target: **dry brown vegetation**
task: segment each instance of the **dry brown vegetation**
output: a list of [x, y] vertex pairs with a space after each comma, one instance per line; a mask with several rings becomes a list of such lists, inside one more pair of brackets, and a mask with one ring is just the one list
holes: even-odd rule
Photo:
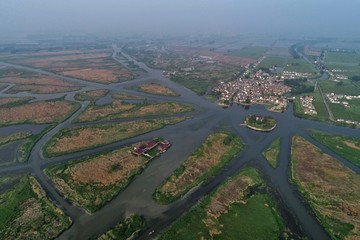
[[135, 87], [139, 89], [139, 91], [152, 94], [166, 96], [178, 96], [180, 95], [173, 90], [165, 86], [159, 84], [153, 83], [149, 83], [151, 84], [141, 84]]
[[15, 93], [23, 91], [29, 91], [33, 93], [46, 94], [67, 92], [72, 91], [79, 90], [81, 86], [77, 84], [65, 81], [60, 79], [38, 74], [26, 73], [22, 71], [14, 69], [8, 68], [7, 72], [3, 74], [0, 79], [0, 83], [8, 83], [15, 84], [15, 86], [8, 90], [7, 89], [7, 93]]
[[[82, 162], [76, 165], [69, 169], [73, 180], [81, 184], [88, 184], [90, 183], [99, 184], [103, 186], [107, 186], [123, 180], [128, 177], [129, 174], [132, 170], [137, 168], [144, 164], [148, 159], [144, 157], [138, 157], [130, 153], [133, 148], [129, 148], [112, 153], [114, 154], [102, 156], [95, 158], [90, 161]], [[112, 170], [112, 169], [120, 168], [116, 170]]]
[[141, 100], [145, 99], [144, 97], [132, 95], [119, 93], [114, 93], [113, 95], [112, 93], [112, 98], [116, 99], [125, 100]]
[[166, 102], [164, 103], [157, 103], [146, 105], [141, 106], [136, 108], [136, 110], [134, 107], [134, 111], [131, 111], [120, 113], [114, 116], [113, 119], [118, 118], [125, 118], [140, 117], [156, 115], [169, 115], [179, 113], [189, 112], [193, 110], [191, 106], [178, 103]]
[[358, 142], [347, 140], [349, 141], [344, 141], [345, 145], [347, 145], [347, 146], [356, 150], [360, 150], [360, 146], [356, 143]]
[[34, 75], [17, 77], [6, 77], [0, 78], [0, 82], [5, 83], [9, 83], [23, 85], [50, 85], [54, 86], [71, 87], [75, 87], [80, 85], [73, 83], [69, 82], [59, 79], [47, 76], [35, 74]]
[[[220, 167], [235, 156], [242, 148], [242, 144], [239, 138], [230, 138], [229, 134], [220, 132], [209, 136], [201, 146], [189, 157], [185, 161], [182, 166], [161, 185], [156, 191], [154, 196], [156, 200], [166, 203], [175, 200], [183, 195], [192, 188], [199, 184], [203, 177], [212, 174], [212, 171], [217, 171]], [[230, 141], [227, 144], [226, 141]]]
[[298, 185], [300, 190], [309, 202], [314, 211], [321, 223], [333, 238], [360, 239], [360, 176], [329, 155], [322, 153], [320, 149], [298, 136], [293, 136], [292, 159], [292, 178]]
[[24, 92], [26, 91], [37, 94], [47, 94], [64, 93], [69, 92], [76, 91], [80, 89], [80, 87], [65, 87], [61, 86], [41, 85], [17, 85], [6, 91], [8, 92], [5, 93], [14, 94], [20, 92]]
[[110, 115], [113, 115], [118, 113], [121, 112], [129, 110], [135, 107], [135, 105], [131, 104], [125, 104], [121, 101], [119, 101], [115, 100], [110, 104], [99, 106], [98, 106], [94, 104], [90, 105], [85, 111], [80, 114], [76, 120], [77, 121], [81, 122], [99, 120], [97, 119], [102, 119]]
[[0, 106], [3, 105], [9, 104], [10, 103], [21, 102], [25, 102], [29, 100], [31, 100], [31, 98], [21, 97], [10, 97], [6, 98], [0, 98]]
[[23, 139], [31, 136], [32, 134], [32, 132], [28, 131], [26, 132], [18, 132], [3, 136], [0, 136], [0, 145], [6, 144], [6, 143]]
[[192, 111], [191, 107], [187, 105], [176, 103], [171, 103], [167, 102], [163, 103], [144, 104], [134, 104], [123, 102], [119, 100], [115, 100], [110, 104], [98, 106], [99, 105], [92, 104], [82, 113], [79, 116], [75, 121], [82, 122], [95, 121], [105, 119], [109, 119], [130, 118], [150, 116], [157, 115], [169, 115], [178, 113], [182, 113]]
[[131, 151], [137, 144], [132, 146], [123, 148], [101, 155], [74, 162], [67, 165], [63, 165], [45, 170], [60, 191], [69, 199], [75, 203], [76, 205], [84, 208], [88, 211], [92, 212], [98, 209], [115, 196], [128, 185], [134, 175], [135, 175], [145, 167], [149, 160], [148, 158], [133, 155]]
[[61, 74], [72, 77], [91, 81], [103, 83], [107, 84], [115, 82], [118, 82], [118, 77], [120, 74], [123, 78], [127, 79], [131, 79], [132, 74], [125, 70], [121, 72], [119, 71], [110, 70], [104, 69], [94, 69], [89, 68], [85, 69], [79, 69], [67, 71], [62, 71]]
[[223, 53], [211, 51], [207, 48], [194, 48], [183, 46], [174, 46], [170, 48], [170, 49], [176, 53], [183, 55], [191, 56], [196, 55], [211, 57], [213, 59], [211, 60], [222, 62], [227, 64], [231, 64], [243, 66], [253, 63], [256, 61], [254, 59], [242, 57], [233, 56], [229, 56]]
[[44, 69], [67, 76], [106, 84], [116, 82], [129, 80], [134, 78], [134, 74], [110, 58], [110, 52], [105, 51], [101, 52], [98, 51], [94, 52], [91, 51], [87, 52], [76, 52], [69, 51], [65, 52], [58, 52], [59, 55], [43, 55], [40, 57], [36, 55], [28, 55], [21, 58], [15, 58], [8, 60], [11, 62], [22, 64]]
[[245, 173], [231, 179], [211, 196], [209, 204], [205, 208], [206, 213], [206, 217], [202, 220], [205, 224], [209, 230], [209, 235], [211, 236], [220, 234], [221, 230], [218, 222], [218, 218], [222, 215], [227, 213], [231, 204], [235, 203], [239, 203], [246, 204], [246, 197], [244, 197], [246, 190], [252, 187], [257, 186], [263, 182], [259, 175], [257, 171], [253, 169], [248, 169], [243, 172]]
[[96, 59], [109, 57], [109, 52], [86, 53], [77, 53], [73, 54], [72, 52], [69, 52], [69, 54], [62, 54], [59, 51], [59, 55], [41, 56], [41, 57], [29, 55], [24, 58], [15, 58], [13, 61], [27, 65], [33, 66], [37, 68], [46, 68], [50, 66], [55, 69], [59, 70], [63, 70], [62, 67], [64, 67], [68, 65], [69, 64], [65, 62], [71, 61], [74, 61], [88, 59], [95, 59], [95, 60], [96, 61], [100, 61]]
[[94, 90], [82, 92], [78, 94], [75, 95], [75, 99], [82, 101], [88, 100], [89, 101], [93, 101], [105, 96], [108, 94], [109, 90], [103, 89], [97, 89], [99, 90]]
[[10, 58], [18, 58], [35, 57], [47, 57], [63, 55], [83, 54], [84, 53], [93, 53], [104, 52], [104, 50], [103, 49], [99, 49], [93, 50], [88, 49], [84, 50], [69, 50], [53, 51], [41, 50], [43, 51], [33, 52], [18, 53], [12, 54], [4, 54], [0, 55], [0, 56]]
[[8, 125], [22, 123], [29, 123], [42, 124], [46, 123], [59, 122], [64, 120], [78, 108], [79, 104], [59, 99], [61, 100], [42, 101], [15, 106], [5, 107], [0, 107], [0, 125]]
[[184, 190], [189, 183], [194, 181], [197, 178], [202, 175], [214, 166], [215, 166], [221, 162], [221, 156], [227, 152], [232, 146], [224, 146], [223, 142], [227, 135], [223, 133], [219, 133], [215, 135], [210, 135], [206, 141], [211, 142], [211, 146], [204, 145], [203, 150], [201, 156], [194, 154], [189, 157], [184, 163], [186, 167], [184, 172], [178, 176], [173, 175], [164, 185], [161, 189], [162, 192], [166, 194], [177, 195]]
[[166, 125], [175, 124], [185, 120], [185, 117], [181, 118], [174, 118], [151, 120], [143, 120], [110, 124], [102, 124], [91, 126], [68, 128], [61, 131], [57, 134], [45, 145], [44, 152], [46, 156], [54, 156], [77, 151], [96, 147], [104, 145], [125, 139], [164, 127]]

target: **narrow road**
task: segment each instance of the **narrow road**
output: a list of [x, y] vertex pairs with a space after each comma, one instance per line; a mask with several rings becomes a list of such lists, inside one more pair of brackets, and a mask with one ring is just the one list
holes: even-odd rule
[[334, 121], [334, 117], [330, 107], [329, 107], [328, 103], [326, 99], [326, 97], [322, 90], [320, 85], [318, 83], [317, 86], [318, 90], [319, 88], [319, 92], [324, 103], [327, 110], [330, 121]]

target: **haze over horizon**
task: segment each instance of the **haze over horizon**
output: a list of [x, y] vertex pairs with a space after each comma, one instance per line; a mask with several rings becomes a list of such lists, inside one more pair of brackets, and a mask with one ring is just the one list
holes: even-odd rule
[[262, 0], [202, 0], [194, 1], [186, 0], [178, 1], [156, 0], [152, 1], [140, 0], [126, 0], [122, 1], [110, 0], [99, 1], [91, 0], [67, 0], [61, 1], [49, 0], [45, 1], [37, 0], [1, 0], [0, 5], [2, 12], [0, 16], [0, 28], [2, 39], [20, 35], [56, 33], [61, 34], [69, 34], [80, 33], [106, 35], [131, 34], [177, 35], [188, 34], [222, 34], [226, 35], [253, 34], [285, 36], [289, 35], [298, 36], [311, 36], [355, 38], [360, 36], [360, 29], [354, 26], [360, 21], [358, 11], [360, 7], [360, 1], [356, 0], [338, 1], [319, 0], [315, 1], [307, 0], [274, 0], [270, 1]]

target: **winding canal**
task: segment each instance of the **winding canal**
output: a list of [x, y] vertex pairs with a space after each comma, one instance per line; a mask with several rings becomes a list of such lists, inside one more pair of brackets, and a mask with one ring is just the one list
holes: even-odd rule
[[[253, 166], [259, 170], [269, 186], [271, 193], [278, 203], [289, 228], [300, 235], [309, 237], [313, 239], [329, 239], [328, 235], [319, 224], [309, 207], [303, 200], [295, 186], [289, 182], [291, 138], [295, 134], [300, 135], [318, 147], [324, 152], [334, 157], [359, 174], [360, 169], [331, 151], [308, 136], [306, 129], [315, 129], [333, 134], [339, 134], [353, 137], [360, 136], [360, 130], [330, 125], [324, 123], [297, 118], [293, 114], [292, 105], [283, 113], [268, 112], [264, 106], [256, 105], [247, 110], [240, 106], [234, 105], [227, 109], [223, 109], [201, 97], [186, 88], [163, 77], [162, 71], [149, 68], [144, 64], [137, 61], [124, 53], [125, 57], [134, 62], [147, 72], [132, 81], [111, 84], [107, 85], [66, 77], [53, 73], [34, 68], [5, 63], [0, 64], [47, 75], [80, 84], [84, 87], [77, 91], [64, 94], [35, 94], [25, 93], [11, 94], [11, 96], [27, 96], [34, 97], [38, 100], [51, 99], [66, 95], [66, 99], [73, 101], [76, 93], [86, 90], [101, 89], [108, 89], [112, 93], [126, 93], [145, 97], [150, 100], [171, 101], [182, 103], [188, 103], [194, 106], [195, 112], [191, 114], [193, 118], [184, 122], [142, 135], [101, 147], [48, 159], [44, 159], [41, 150], [44, 144], [56, 133], [62, 129], [77, 125], [71, 122], [88, 106], [89, 102], [80, 102], [82, 107], [68, 119], [56, 126], [41, 138], [36, 144], [27, 163], [16, 163], [0, 168], [0, 174], [23, 173], [30, 173], [36, 177], [53, 202], [72, 218], [73, 224], [69, 229], [59, 236], [59, 239], [85, 239], [92, 238], [104, 232], [130, 213], [138, 213], [144, 215], [148, 221], [147, 228], [140, 233], [139, 239], [149, 239], [149, 233], [154, 231], [153, 237], [166, 228], [193, 206], [203, 197], [225, 181], [230, 176], [247, 166]], [[89, 214], [67, 201], [56, 189], [52, 183], [43, 172], [44, 168], [103, 151], [114, 149], [157, 136], [161, 136], [169, 140], [173, 145], [169, 150], [151, 163], [129, 186], [107, 205], [93, 214]], [[165, 206], [155, 203], [152, 199], [152, 194], [157, 186], [181, 164], [210, 133], [223, 128], [225, 126], [231, 131], [240, 135], [246, 145], [243, 151], [219, 173], [205, 182], [190, 194], [176, 203]], [[240, 125], [248, 114], [263, 114], [271, 115], [277, 122], [277, 128], [268, 133], [256, 132]], [[169, 87], [180, 93], [181, 97], [163, 97], [129, 90], [124, 87], [146, 82], [157, 82]], [[261, 154], [278, 135], [282, 138], [279, 166], [275, 169], [270, 166]], [[11, 133], [21, 130], [39, 131], [39, 126], [25, 124], [0, 128], [1, 132]], [[113, 45], [114, 51], [113, 57], [122, 50]], [[10, 97], [1, 90], [0, 97]], [[120, 122], [124, 120], [117, 120], [113, 122]]]

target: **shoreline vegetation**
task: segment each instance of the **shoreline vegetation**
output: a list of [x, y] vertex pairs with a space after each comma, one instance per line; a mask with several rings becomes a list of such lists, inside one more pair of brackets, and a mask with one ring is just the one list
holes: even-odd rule
[[360, 138], [354, 138], [337, 135], [333, 135], [318, 131], [312, 130], [310, 130], [310, 136], [315, 140], [319, 142], [324, 145], [337, 154], [357, 166], [360, 167]]
[[55, 206], [47, 197], [45, 192], [33, 176], [23, 176], [15, 186], [4, 193], [0, 194], [0, 199], [1, 203], [0, 208], [1, 215], [0, 220], [0, 239], [53, 239], [60, 235], [64, 231], [69, 228], [72, 223], [71, 219], [65, 215], [63, 211]]
[[99, 89], [95, 90], [91, 90], [78, 93], [74, 96], [74, 99], [80, 101], [95, 101], [102, 97], [105, 97], [109, 92], [109, 90], [105, 89]]
[[330, 235], [332, 239], [356, 239], [360, 238], [360, 234], [359, 230], [360, 224], [358, 220], [360, 209], [360, 176], [332, 157], [324, 153], [318, 148], [301, 137], [294, 135], [291, 153], [291, 180], [297, 187], [302, 196], [309, 204], [319, 222]]
[[146, 103], [148, 102], [134, 104], [119, 100], [112, 101], [112, 103], [98, 106], [95, 102], [91, 102], [84, 112], [83, 112], [72, 122], [79, 123], [92, 122], [104, 120], [129, 119], [140, 117], [160, 116], [170, 116], [178, 114], [187, 113], [194, 111], [193, 107], [187, 104], [183, 104], [172, 102], [162, 102]]
[[20, 124], [38, 124], [59, 123], [65, 120], [74, 114], [80, 107], [80, 103], [72, 102], [61, 98], [59, 99], [55, 99], [43, 101], [29, 103], [19, 104], [10, 104], [0, 107], [0, 126], [4, 126]]
[[218, 172], [237, 155], [240, 153], [244, 146], [242, 140], [237, 136], [233, 134], [223, 132], [219, 132], [209, 135], [207, 138], [184, 162], [181, 166], [177, 168], [171, 176], [170, 176], [158, 186], [153, 194], [153, 199], [160, 204], [169, 204], [179, 199], [188, 193], [192, 189]]
[[255, 168], [246, 168], [231, 177], [224, 183], [200, 201], [200, 203], [194, 207], [166, 230], [162, 234], [159, 239], [163, 240], [182, 239], [239, 239], [239, 235], [243, 239], [278, 239], [285, 234], [285, 221], [281, 216], [275, 202], [272, 198], [266, 191], [266, 184], [258, 172]]
[[137, 143], [130, 146], [123, 147], [115, 150], [85, 157], [51, 167], [44, 170], [46, 174], [52, 181], [58, 190], [68, 199], [76, 205], [91, 213], [95, 212], [104, 206], [128, 186], [134, 178], [144, 170], [152, 159], [147, 157], [134, 155], [132, 152], [141, 143]]
[[246, 118], [245, 122], [245, 126], [253, 130], [265, 132], [269, 132], [275, 129], [277, 124], [276, 123], [275, 119], [270, 116], [264, 116], [248, 115]]
[[45, 143], [43, 150], [44, 157], [54, 157], [90, 149], [102, 146], [137, 136], [156, 130], [163, 128], [169, 125], [173, 125], [179, 123], [188, 119], [190, 117], [174, 117], [172, 118], [165, 118], [153, 120], [141, 120], [107, 124], [99, 124], [91, 126], [86, 126], [67, 128], [60, 131], [52, 137], [49, 141]]
[[280, 137], [277, 137], [268, 147], [263, 153], [262, 153], [265, 158], [272, 167], [275, 168], [278, 166], [278, 160], [280, 152], [280, 147], [281, 141]]
[[25, 132], [18, 132], [14, 133], [4, 136], [0, 136], [0, 145], [3, 145], [11, 142], [20, 140], [25, 139], [31, 136], [32, 136], [32, 132], [28, 131], [23, 131]]
[[108, 231], [97, 238], [97, 240], [112, 240], [114, 239], [119, 240], [123, 240], [134, 239], [137, 235], [138, 232], [142, 230], [145, 226], [146, 225], [146, 221], [144, 217], [136, 214], [132, 215], [121, 221], [112, 228], [108, 230]]
[[180, 94], [176, 92], [172, 89], [170, 88], [157, 83], [151, 83], [147, 84], [143, 83], [145, 84], [136, 85], [129, 88], [140, 92], [142, 92], [157, 95], [161, 96], [165, 96], [176, 97], [180, 96]]
[[43, 131], [37, 134], [33, 134], [29, 137], [25, 139], [24, 144], [23, 143], [19, 150], [19, 161], [22, 162], [27, 162], [30, 156], [32, 150], [35, 145], [41, 138], [43, 136], [48, 132], [54, 127], [53, 123], [52, 125], [48, 125]]

